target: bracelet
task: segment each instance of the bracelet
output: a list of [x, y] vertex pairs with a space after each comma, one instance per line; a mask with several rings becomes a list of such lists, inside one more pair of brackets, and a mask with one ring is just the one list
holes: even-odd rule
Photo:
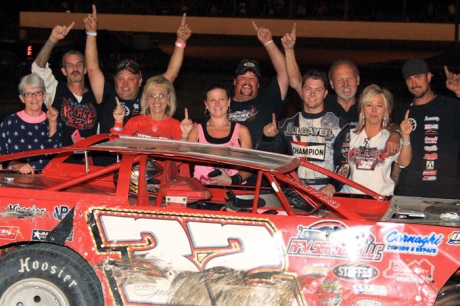
[[186, 43], [181, 43], [177, 41], [175, 42], [175, 46], [181, 48], [185, 48], [186, 47]]
[[244, 181], [243, 180], [240, 174], [236, 174], [230, 177], [232, 181], [231, 185], [242, 185], [240, 184]]
[[123, 122], [115, 122], [114, 127], [123, 127]]
[[262, 46], [266, 47], [268, 44], [273, 43], [273, 39], [269, 41]]
[[404, 146], [410, 145], [411, 144], [410, 140], [408, 141], [403, 141], [402, 144]]
[[115, 126], [112, 128], [116, 131], [123, 131], [123, 127], [119, 127]]
[[86, 31], [86, 34], [90, 36], [97, 36], [97, 32], [94, 32]]

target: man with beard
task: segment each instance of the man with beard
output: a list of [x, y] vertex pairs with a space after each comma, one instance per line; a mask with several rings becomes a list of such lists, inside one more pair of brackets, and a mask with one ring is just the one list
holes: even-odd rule
[[268, 52], [274, 68], [277, 74], [268, 87], [263, 93], [259, 93], [260, 80], [261, 74], [260, 67], [257, 61], [247, 59], [240, 61], [236, 69], [234, 81], [234, 90], [233, 97], [231, 98], [229, 119], [244, 125], [249, 129], [253, 143], [254, 145], [262, 134], [263, 127], [267, 124], [271, 122], [272, 113], [279, 115], [284, 107], [289, 86], [284, 56], [273, 41], [271, 32], [268, 28], [258, 27], [253, 20], [253, 26], [257, 34], [259, 40]]
[[[432, 75], [426, 62], [421, 59], [410, 59], [404, 65], [402, 71], [406, 84], [414, 99], [400, 108], [396, 117], [396, 122], [400, 123], [404, 118], [405, 113], [410, 109], [410, 119], [414, 127], [410, 140], [412, 147], [413, 157], [409, 166], [402, 169], [395, 192], [396, 195], [438, 198], [457, 198], [458, 192], [457, 178], [458, 160], [460, 149], [460, 102], [456, 99], [437, 94], [429, 87]], [[444, 66], [446, 77], [446, 87], [460, 97], [460, 75], [452, 73]]]
[[[109, 133], [111, 128], [114, 127], [115, 121], [113, 117], [113, 111], [117, 107], [118, 103], [125, 108], [125, 116], [123, 124], [127, 122], [129, 118], [140, 114], [140, 100], [142, 93], [141, 87], [143, 80], [142, 72], [138, 63], [131, 59], [125, 59], [119, 62], [117, 65], [114, 77], [115, 84], [114, 88], [108, 83], [99, 65], [97, 46], [97, 15], [96, 6], [92, 4], [92, 14], [88, 14], [84, 19], [87, 36], [85, 53], [87, 61], [88, 76], [97, 101], [100, 103], [103, 101], [103, 107], [101, 112], [100, 129], [100, 133]], [[185, 22], [186, 17], [185, 13], [182, 17], [181, 24], [176, 33], [176, 38], [175, 47], [168, 66], [167, 71], [162, 75], [172, 83], [177, 76], [181, 67], [187, 40], [191, 35], [191, 30]]]
[[69, 26], [55, 26], [52, 31], [50, 36], [40, 51], [32, 65], [32, 72], [36, 73], [44, 80], [46, 91], [45, 104], [47, 108], [54, 107], [59, 111], [59, 117], [60, 124], [63, 128], [62, 135], [62, 145], [67, 146], [72, 144], [77, 141], [82, 137], [87, 137], [97, 133], [97, 103], [91, 89], [85, 86], [85, 80], [86, 68], [85, 59], [82, 53], [74, 50], [70, 50], [63, 55], [61, 64], [62, 66], [61, 71], [66, 78], [66, 82], [57, 81], [50, 68], [48, 61], [52, 50], [56, 44], [66, 36], [76, 23], [72, 22]]

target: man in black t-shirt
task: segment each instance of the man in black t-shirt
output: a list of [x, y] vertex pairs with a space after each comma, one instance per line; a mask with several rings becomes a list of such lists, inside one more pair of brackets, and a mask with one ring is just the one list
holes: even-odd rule
[[[413, 122], [414, 129], [411, 134], [412, 160], [409, 166], [402, 169], [395, 192], [396, 195], [438, 198], [457, 198], [458, 191], [457, 180], [458, 159], [460, 151], [460, 100], [435, 94], [430, 87], [432, 75], [426, 62], [421, 59], [410, 59], [403, 65], [403, 74], [406, 84], [414, 99], [400, 108], [396, 117], [396, 122], [400, 123], [408, 109], [410, 110], [409, 119]], [[458, 96], [460, 95], [460, 75], [451, 73], [445, 66], [446, 79], [446, 87]]]
[[284, 56], [273, 41], [271, 32], [268, 28], [258, 27], [253, 20], [253, 25], [258, 37], [259, 41], [263, 44], [267, 51], [277, 74], [265, 91], [261, 93], [259, 91], [261, 73], [259, 63], [253, 60], [242, 60], [238, 65], [236, 69], [234, 81], [234, 93], [231, 99], [229, 119], [246, 126], [250, 131], [253, 145], [255, 145], [262, 134], [263, 129], [265, 125], [271, 122], [272, 113], [275, 113], [278, 117], [285, 105], [289, 85]]

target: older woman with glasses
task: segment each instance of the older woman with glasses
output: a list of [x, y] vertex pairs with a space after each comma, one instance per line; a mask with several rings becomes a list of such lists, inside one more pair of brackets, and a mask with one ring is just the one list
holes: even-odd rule
[[117, 100], [117, 106], [112, 113], [115, 120], [115, 124], [111, 131], [114, 134], [131, 135], [141, 137], [150, 137], [179, 140], [181, 135], [180, 124], [178, 120], [172, 118], [176, 109], [176, 97], [174, 88], [171, 82], [163, 76], [160, 75], [149, 78], [146, 82], [140, 102], [141, 108], [140, 116], [136, 116], [129, 119], [123, 127], [123, 121], [126, 110]]
[[[19, 98], [24, 105], [24, 110], [6, 116], [0, 125], [0, 154], [5, 154], [50, 148], [56, 148], [61, 146], [61, 128], [57, 121], [58, 115], [58, 111], [52, 107], [50, 101], [48, 110], [45, 114], [42, 110], [45, 97], [45, 83], [37, 74], [33, 73], [23, 77], [18, 85], [19, 93]], [[42, 156], [25, 160], [16, 160], [9, 163], [7, 168], [24, 173], [29, 173], [33, 174], [37, 170], [41, 170], [50, 161]]]

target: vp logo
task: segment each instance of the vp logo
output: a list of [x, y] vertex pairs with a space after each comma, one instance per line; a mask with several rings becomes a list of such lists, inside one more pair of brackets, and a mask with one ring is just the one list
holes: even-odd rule
[[55, 205], [53, 214], [54, 218], [61, 221], [67, 214], [70, 210], [68, 206], [59, 206], [61, 207], [56, 206]]

